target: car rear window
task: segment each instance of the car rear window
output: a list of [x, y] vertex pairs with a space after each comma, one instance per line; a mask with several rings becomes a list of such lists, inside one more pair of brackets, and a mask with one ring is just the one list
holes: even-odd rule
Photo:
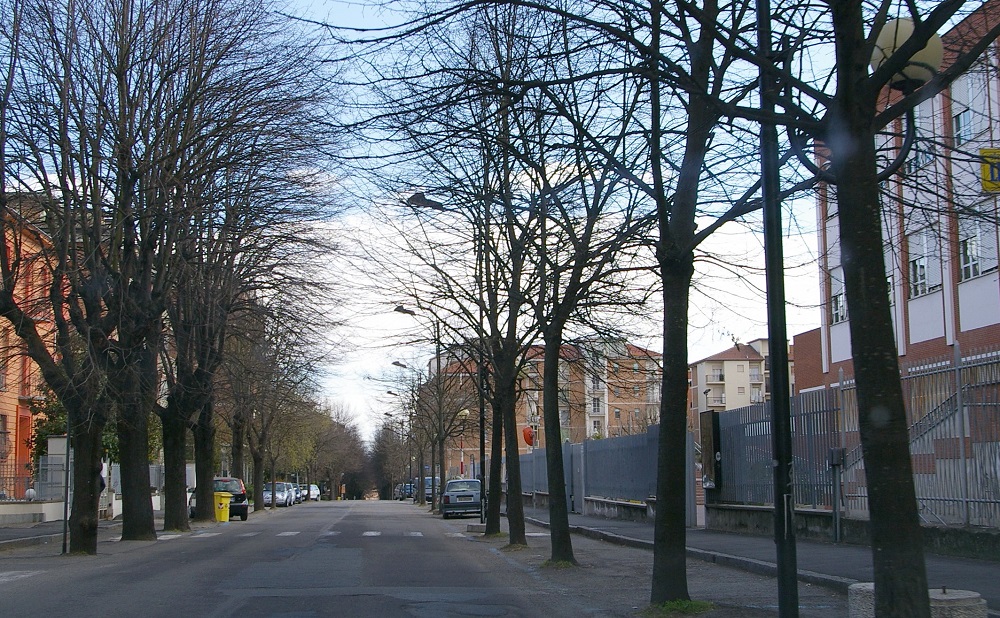
[[479, 490], [479, 485], [478, 481], [472, 480], [464, 480], [462, 481], [450, 481], [447, 486], [446, 491], [475, 491]]
[[240, 482], [235, 479], [224, 480], [220, 479], [214, 481], [214, 491], [236, 493], [242, 493], [243, 489]]

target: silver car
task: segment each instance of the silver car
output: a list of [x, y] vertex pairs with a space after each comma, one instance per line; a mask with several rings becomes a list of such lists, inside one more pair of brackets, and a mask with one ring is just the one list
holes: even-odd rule
[[448, 481], [441, 496], [440, 509], [443, 518], [446, 519], [453, 515], [474, 514], [479, 515], [481, 511], [481, 487], [479, 479], [456, 479]]
[[263, 493], [263, 501], [265, 506], [270, 506], [272, 503], [272, 493], [274, 496], [274, 502], [276, 506], [291, 506], [294, 502], [294, 494], [290, 483], [278, 482], [265, 485]]

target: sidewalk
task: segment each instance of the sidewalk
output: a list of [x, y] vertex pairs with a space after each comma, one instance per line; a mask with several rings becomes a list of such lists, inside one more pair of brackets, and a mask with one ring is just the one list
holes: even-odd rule
[[[872, 555], [869, 547], [796, 540], [797, 567], [800, 581], [824, 586], [845, 592], [851, 583], [873, 581]], [[702, 528], [687, 528], [686, 541], [689, 557], [769, 575], [776, 574], [774, 539], [769, 538], [709, 531]], [[929, 586], [977, 591], [987, 602], [990, 615], [1000, 617], [1000, 562], [950, 557], [927, 553], [925, 557]], [[650, 523], [607, 519], [569, 513], [571, 532], [611, 542], [652, 549], [653, 527]], [[530, 523], [548, 527], [549, 515], [548, 510], [525, 506], [525, 518]]]

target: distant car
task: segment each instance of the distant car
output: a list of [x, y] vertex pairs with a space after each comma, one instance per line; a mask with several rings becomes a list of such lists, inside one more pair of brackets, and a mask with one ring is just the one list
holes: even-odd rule
[[300, 485], [299, 485], [293, 483], [291, 484], [294, 498], [294, 503], [298, 504], [303, 502], [304, 498], [304, 493]]
[[429, 502], [433, 500], [433, 493], [435, 490], [440, 493], [442, 489], [440, 478], [427, 476], [429, 477], [424, 477], [424, 484], [425, 500]]
[[414, 487], [412, 483], [406, 483], [401, 485], [400, 490], [398, 497], [399, 500], [405, 499], [412, 498], [414, 493]]
[[[215, 477], [213, 480], [213, 492], [227, 492], [232, 494], [229, 507], [230, 517], [239, 517], [243, 521], [248, 520], [249, 510], [249, 502], [247, 493], [243, 481], [235, 477]], [[188, 502], [190, 518], [195, 516], [196, 500], [196, 495], [195, 488], [189, 488], [190, 494]]]
[[282, 482], [265, 485], [263, 493], [263, 501], [266, 506], [272, 505], [272, 493], [274, 498], [274, 504], [277, 506], [291, 506], [294, 502], [294, 496], [291, 484]]
[[318, 486], [314, 484], [303, 484], [299, 486], [302, 493], [302, 497], [304, 501], [307, 500], [318, 501], [320, 498], [320, 492]]
[[444, 519], [454, 515], [481, 514], [481, 487], [479, 479], [455, 479], [447, 482], [440, 503], [440, 510]]

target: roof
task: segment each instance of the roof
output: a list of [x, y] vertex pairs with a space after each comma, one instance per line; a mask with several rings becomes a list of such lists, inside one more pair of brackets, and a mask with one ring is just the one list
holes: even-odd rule
[[756, 361], [761, 361], [765, 359], [755, 349], [746, 344], [737, 344], [732, 347], [719, 353], [702, 359], [690, 364], [697, 365], [704, 362], [715, 361], [737, 361], [741, 360]]

